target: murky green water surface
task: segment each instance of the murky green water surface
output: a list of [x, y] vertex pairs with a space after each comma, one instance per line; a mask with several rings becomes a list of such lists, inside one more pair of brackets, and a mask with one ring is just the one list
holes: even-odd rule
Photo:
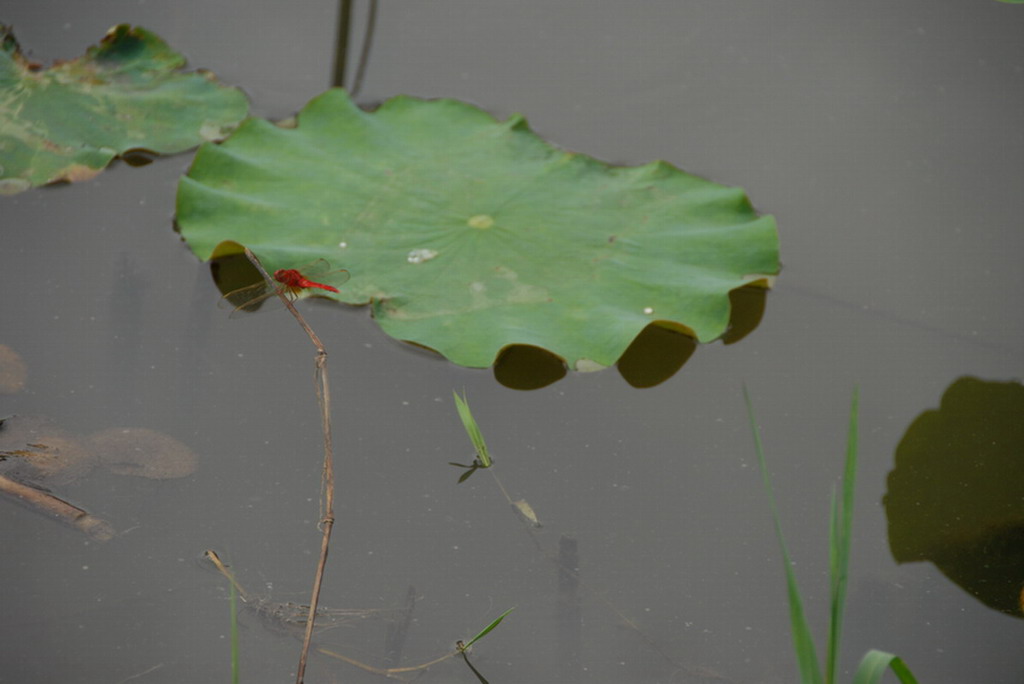
[[[617, 163], [638, 164], [661, 158], [721, 183], [745, 187], [757, 207], [778, 217], [784, 268], [758, 327], [738, 344], [701, 346], [674, 377], [651, 389], [635, 390], [614, 370], [570, 376], [544, 389], [522, 393], [499, 385], [489, 371], [468, 371], [383, 337], [363, 310], [302, 305], [330, 353], [337, 455], [337, 520], [323, 598], [325, 606], [370, 611], [405, 607], [412, 586], [416, 606], [397, 659], [394, 619], [352, 620], [319, 635], [319, 645], [378, 667], [423, 664], [469, 638], [509, 606], [517, 609], [473, 650], [472, 663], [492, 682], [788, 682], [796, 679], [783, 577], [740, 393], [746, 382], [759, 411], [784, 527], [814, 626], [824, 636], [827, 605], [827, 508], [841, 463], [850, 390], [861, 389], [861, 463], [843, 661], [848, 668], [872, 646], [901, 654], [923, 682], [1015, 684], [1024, 678], [1024, 621], [978, 602], [928, 562], [897, 564], [890, 551], [882, 499], [897, 447], [911, 423], [963, 375], [1004, 382], [1022, 378], [1024, 319], [1020, 313], [1024, 156], [1021, 9], [995, 2], [825, 5], [797, 0], [719, 4], [483, 3], [384, 3], [361, 102], [402, 94], [466, 99], [502, 117], [522, 111], [535, 130], [557, 144]], [[173, 479], [134, 478], [100, 467], [60, 483], [59, 495], [112, 524], [119, 534], [104, 544], [7, 500], [0, 501], [1, 682], [144, 682], [229, 681], [227, 581], [201, 556], [213, 548], [260, 601], [306, 603], [319, 543], [320, 434], [313, 388], [313, 347], [284, 311], [231, 320], [216, 305], [220, 293], [172, 230], [175, 186], [192, 157], [182, 154], [138, 169], [119, 164], [93, 181], [0, 198], [0, 343], [17, 351], [29, 369], [23, 392], [0, 396], [0, 414], [46, 415], [74, 436], [127, 427], [166, 434], [195, 452], [196, 472]], [[329, 3], [43, 3], [14, 0], [2, 15], [37, 61], [75, 57], [118, 22], [142, 24], [228, 83], [245, 87], [259, 116], [288, 117], [329, 84], [336, 8]], [[281, 682], [292, 678], [300, 643], [289, 633], [243, 617], [242, 682]], [[472, 452], [452, 405], [451, 389], [466, 390], [511, 501], [526, 501], [541, 527], [525, 524], [486, 472], [455, 485]], [[307, 682], [377, 681], [377, 676], [319, 654], [311, 660]], [[431, 668], [422, 681], [477, 681], [461, 661], [450, 659]], [[578, 583], [560, 573], [558, 559], [576, 558]]]

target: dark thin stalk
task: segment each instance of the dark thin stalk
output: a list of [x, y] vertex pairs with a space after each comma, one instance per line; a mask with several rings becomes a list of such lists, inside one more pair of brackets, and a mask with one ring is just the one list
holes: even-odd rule
[[488, 680], [476, 669], [468, 659], [468, 658], [464, 650], [461, 654], [466, 664], [478, 680], [480, 684], [489, 684]]
[[[334, 522], [333, 503], [334, 499], [333, 445], [330, 421], [330, 398], [327, 368], [327, 354], [321, 341], [289, 299], [284, 294], [284, 290], [279, 290], [278, 294], [316, 348], [315, 367], [316, 393], [320, 410], [324, 444], [324, 458], [322, 479], [323, 493], [321, 507], [321, 525], [322, 537], [320, 554], [312, 589], [302, 649], [296, 675], [296, 684], [303, 684], [305, 669], [314, 628], [320, 592], [329, 549], [330, 538]], [[247, 247], [244, 254], [265, 279], [271, 280], [269, 275], [254, 254]]]
[[338, 27], [336, 38], [335, 60], [331, 84], [335, 87], [344, 87], [351, 26], [351, 0], [341, 0], [339, 4]]
[[349, 93], [354, 100], [361, 89], [369, 59], [369, 57], [372, 46], [375, 29], [378, 6], [378, 0], [369, 0], [366, 23], [363, 42], [361, 48], [359, 61], [355, 78]]

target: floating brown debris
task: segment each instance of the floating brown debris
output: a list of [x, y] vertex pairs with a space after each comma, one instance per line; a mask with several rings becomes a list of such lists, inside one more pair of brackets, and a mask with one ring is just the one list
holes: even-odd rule
[[180, 478], [192, 474], [198, 467], [198, 457], [186, 446], [174, 438], [150, 429], [124, 427], [106, 429], [89, 435], [87, 442], [98, 456], [101, 463], [113, 473], [156, 479]]
[[97, 467], [105, 467], [114, 473], [158, 479], [179, 478], [190, 474], [197, 469], [197, 456], [183, 444], [164, 434], [144, 428], [113, 428], [97, 432], [85, 439], [80, 440], [61, 429], [51, 419], [35, 416], [10, 416], [0, 420], [0, 493], [49, 516], [53, 516], [100, 541], [111, 539], [115, 533], [109, 523], [57, 497], [46, 489], [76, 481]]
[[11, 347], [4, 345], [0, 345], [0, 394], [11, 394], [19, 392], [24, 388], [27, 377], [27, 366], [22, 358]]
[[521, 499], [512, 502], [512, 506], [516, 511], [524, 520], [526, 522], [536, 528], [541, 528], [542, 526], [533, 508], [525, 499]]
[[16, 481], [0, 475], [0, 493], [5, 494], [31, 508], [57, 518], [62, 522], [78, 529], [97, 541], [107, 541], [115, 537], [115, 531], [109, 523], [47, 492]]
[[67, 434], [47, 418], [35, 416], [13, 416], [4, 420], [0, 435], [0, 473], [19, 481], [49, 486], [59, 486], [76, 480], [91, 471], [98, 463], [94, 454], [78, 440]]
[[[271, 626], [299, 636], [306, 627], [310, 606], [291, 602], [275, 602], [248, 592], [237, 580], [234, 574], [213, 550], [206, 550], [203, 555], [235, 588], [245, 607], [252, 609], [255, 614], [267, 621]], [[405, 614], [405, 610], [388, 608], [365, 609], [353, 608], [332, 608], [319, 606], [316, 611], [315, 631], [319, 633], [343, 625], [370, 618], [389, 620]]]
[[99, 541], [107, 541], [116, 534], [110, 524], [42, 489], [42, 485], [58, 485], [73, 481], [93, 469], [97, 462], [95, 456], [82, 444], [62, 431], [46, 418], [11, 416], [3, 420], [0, 429], [0, 493], [24, 505], [76, 528]]

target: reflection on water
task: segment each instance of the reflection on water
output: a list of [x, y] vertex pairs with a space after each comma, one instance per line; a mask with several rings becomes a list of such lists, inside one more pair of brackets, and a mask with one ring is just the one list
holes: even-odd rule
[[[703, 347], [654, 391], [634, 391], [611, 372], [570, 375], [545, 392], [511, 392], [490, 377], [390, 343], [361, 312], [309, 305], [311, 323], [327, 332], [337, 383], [340, 512], [323, 601], [330, 606], [392, 606], [412, 583], [421, 596], [398, 665], [429, 661], [512, 604], [520, 606], [470, 657], [494, 684], [553, 681], [575, 638], [554, 619], [561, 567], [538, 552], [484, 472], [460, 486], [446, 461], [465, 452], [465, 440], [444, 398], [462, 386], [500, 418], [485, 422], [512, 498], [528, 500], [545, 526], [534, 530], [557, 555], [561, 534], [577, 540], [580, 598], [583, 682], [643, 684], [704, 681], [669, 664], [601, 601], [606, 596], [677, 662], [708, 663], [739, 684], [783, 684], [796, 679], [776, 549], [751, 455], [738, 387], [779, 392], [762, 416], [774, 442], [788, 448], [771, 456], [796, 562], [818, 562], [827, 533], [822, 506], [834, 474], [820, 448], [842, 433], [845, 389], [859, 383], [864, 397], [862, 495], [877, 501], [895, 448], [913, 418], [937, 402], [949, 381], [967, 373], [1002, 379], [1021, 377], [1022, 319], [1011, 293], [1019, 292], [1022, 202], [1018, 102], [1020, 13], [1000, 3], [889, 3], [883, 22], [871, 4], [779, 3], [739, 18], [729, 3], [606, 3], [584, 14], [561, 2], [477, 3], [390, 3], [365, 91], [369, 101], [401, 93], [469, 99], [503, 115], [523, 111], [546, 136], [624, 163], [658, 156], [750, 188], [785, 222], [786, 287], [772, 292], [772, 313], [742, 345]], [[270, 315], [232, 324], [216, 308], [217, 292], [169, 228], [176, 183], [191, 159], [180, 155], [140, 169], [111, 168], [96, 181], [1, 198], [0, 338], [29, 364], [19, 395], [0, 394], [0, 413], [46, 413], [77, 438], [106, 425], [144, 425], [173, 435], [202, 453], [202, 470], [177, 482], [115, 477], [99, 469], [54, 490], [131, 532], [102, 544], [0, 500], [0, 573], [4, 578], [0, 682], [130, 682], [134, 684], [228, 681], [226, 580], [186, 562], [207, 547], [227, 550], [253, 580], [275, 578], [274, 600], [305, 600], [310, 551], [315, 551], [319, 454], [306, 343], [289, 324]], [[847, 629], [851, 659], [871, 645], [893, 646], [928, 684], [1020, 684], [1022, 621], [987, 608], [925, 562], [894, 564], [886, 540], [870, 536], [885, 526], [880, 508], [859, 505]], [[251, 88], [263, 114], [287, 116], [327, 83], [332, 38], [326, 5], [133, 2], [132, 19], [163, 33], [193, 60]], [[59, 13], [31, 0], [12, 0], [3, 13], [39, 47], [39, 60], [77, 53], [125, 15], [125, 3], [63, 3]], [[297, 643], [257, 621], [241, 632], [243, 682], [292, 681]], [[380, 663], [383, 637], [343, 628], [324, 634], [360, 660]], [[380, 683], [381, 677], [320, 657], [310, 682]], [[997, 519], [958, 552], [978, 557], [1018, 542]], [[890, 495], [928, 496], [900, 449]], [[461, 662], [445, 662], [422, 682], [475, 681]], [[815, 615], [828, 591], [826, 573], [801, 574]], [[942, 530], [941, 510], [907, 537]], [[266, 51], [267, 26], [279, 44], [303, 48]], [[744, 329], [734, 317], [723, 343]], [[916, 475], [939, 473], [927, 457]]]
[[674, 375], [686, 362], [697, 348], [697, 341], [686, 333], [659, 323], [655, 323], [648, 326], [637, 336], [618, 361], [617, 368], [624, 379], [633, 387], [644, 388], [656, 386]]
[[501, 350], [493, 367], [494, 378], [503, 385], [512, 389], [529, 390], [542, 388], [566, 377], [567, 371], [565, 360], [546, 350], [532, 345], [511, 345]]
[[[675, 375], [697, 349], [697, 343], [691, 331], [683, 325], [669, 321], [657, 321], [648, 325], [641, 331], [622, 355], [616, 365], [621, 376], [634, 388], [648, 388], [661, 384]], [[494, 365], [494, 376], [501, 384], [514, 389], [528, 390], [542, 388], [566, 377], [567, 369], [564, 360], [548, 351], [531, 345], [510, 345], [501, 351]], [[730, 322], [721, 342], [727, 345], [738, 342], [753, 332], [763, 317], [767, 296], [767, 288], [757, 285], [749, 285], [730, 291]], [[578, 364], [577, 372], [589, 369]], [[600, 371], [601, 366], [589, 370]]]

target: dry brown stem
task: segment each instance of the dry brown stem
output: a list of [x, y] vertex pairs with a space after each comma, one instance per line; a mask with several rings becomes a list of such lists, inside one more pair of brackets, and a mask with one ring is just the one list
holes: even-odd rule
[[0, 493], [7, 494], [22, 503], [43, 513], [56, 517], [62, 522], [78, 529], [97, 541], [107, 541], [115, 537], [115, 532], [109, 523], [47, 492], [0, 475]]
[[[314, 628], [320, 592], [329, 549], [330, 538], [334, 522], [333, 504], [334, 494], [333, 449], [330, 420], [330, 399], [327, 369], [327, 354], [321, 341], [283, 291], [277, 292], [316, 348], [315, 369], [316, 393], [320, 410], [324, 444], [324, 454], [322, 482], [321, 527], [322, 534], [320, 554], [313, 583], [303, 644], [296, 675], [296, 684], [303, 684], [305, 669]], [[272, 279], [254, 254], [247, 247], [244, 252], [249, 260], [268, 281]]]

